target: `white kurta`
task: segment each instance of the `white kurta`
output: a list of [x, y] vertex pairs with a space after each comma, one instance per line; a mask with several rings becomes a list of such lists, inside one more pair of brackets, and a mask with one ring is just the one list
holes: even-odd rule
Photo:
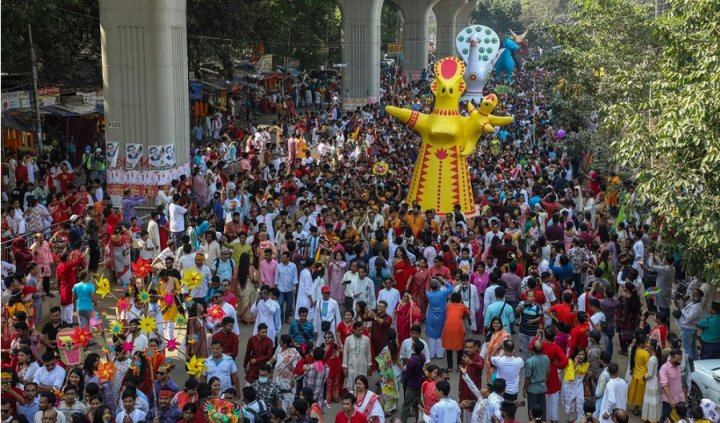
[[[602, 399], [600, 411], [600, 418], [602, 423], [610, 423], [612, 420], [612, 410], [616, 408], [625, 410], [627, 406], [628, 392], [628, 385], [623, 379], [616, 377], [617, 378], [612, 378], [607, 382]], [[606, 419], [603, 417], [606, 412], [610, 418]]]
[[321, 321], [330, 321], [330, 330], [333, 334], [333, 339], [335, 336], [337, 327], [341, 320], [341, 316], [338, 303], [334, 299], [330, 298], [327, 302], [322, 299], [317, 300], [315, 304], [315, 315], [313, 320], [315, 332], [318, 334], [316, 344], [316, 346], [321, 346], [324, 342], [324, 335], [321, 329]]
[[267, 336], [274, 342], [276, 335], [274, 317], [275, 312], [279, 309], [279, 305], [277, 301], [270, 299], [266, 300], [261, 300], [251, 306], [250, 312], [257, 316], [253, 331], [253, 336], [258, 334], [258, 325], [261, 323], [265, 323], [268, 328]]
[[360, 375], [367, 375], [368, 369], [372, 365], [371, 348], [369, 337], [363, 335], [357, 338], [354, 334], [346, 338], [343, 350], [343, 362], [342, 367], [348, 370], [346, 381], [346, 387], [350, 392], [354, 392], [355, 388], [355, 378]]
[[477, 331], [477, 326], [476, 317], [479, 310], [480, 301], [476, 286], [469, 283], [464, 291], [462, 284], [455, 286], [454, 291], [460, 293], [463, 302], [470, 312], [470, 316], [469, 318], [470, 324], [468, 324], [468, 319], [465, 319], [465, 326], [466, 330]]
[[308, 309], [308, 320], [314, 320], [314, 303], [316, 299], [313, 296], [314, 286], [314, 282], [312, 278], [312, 275], [309, 269], [303, 269], [300, 274], [297, 291], [297, 298], [294, 317], [295, 319], [299, 319], [299, 310], [302, 306]]

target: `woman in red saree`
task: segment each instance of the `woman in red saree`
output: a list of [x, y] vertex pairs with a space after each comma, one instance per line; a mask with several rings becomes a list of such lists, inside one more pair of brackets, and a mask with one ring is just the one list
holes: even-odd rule
[[404, 248], [400, 247], [396, 249], [395, 258], [393, 265], [393, 273], [396, 284], [395, 288], [400, 292], [405, 292], [409, 280], [414, 274], [416, 270], [410, 261]]
[[397, 328], [398, 341], [400, 346], [404, 340], [410, 338], [410, 329], [413, 325], [420, 324], [422, 315], [421, 311], [417, 304], [413, 300], [412, 294], [408, 291], [404, 291], [402, 298], [396, 309], [395, 315]]
[[329, 370], [328, 377], [326, 385], [325, 400], [328, 404], [338, 402], [340, 401], [340, 382], [342, 371], [342, 356], [331, 332], [324, 333], [324, 342], [323, 347], [325, 351], [325, 355], [323, 360], [324, 364], [328, 366]]
[[417, 267], [414, 274], [408, 279], [407, 289], [410, 293], [420, 311], [421, 315], [420, 320], [424, 321], [428, 304], [426, 294], [426, 292], [429, 288], [428, 283], [430, 279], [430, 274], [429, 274], [427, 261], [424, 257], [420, 257], [417, 261]]

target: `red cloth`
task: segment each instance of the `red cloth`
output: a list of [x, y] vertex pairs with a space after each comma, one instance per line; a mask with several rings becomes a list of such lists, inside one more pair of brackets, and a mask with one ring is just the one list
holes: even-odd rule
[[384, 316], [375, 316], [382, 318], [382, 322], [380, 323], [373, 319], [364, 319], [367, 321], [372, 321], [372, 324], [370, 332], [370, 338], [372, 353], [372, 357], [377, 357], [384, 347], [388, 342], [388, 333], [392, 325], [392, 317], [386, 313]]
[[221, 330], [221, 331], [212, 336], [212, 342], [219, 341], [223, 344], [223, 353], [228, 355], [234, 359], [237, 357], [239, 348], [239, 340], [237, 335], [232, 332], [232, 331], [226, 334]]
[[574, 318], [569, 304], [561, 303], [560, 304], [556, 304], [550, 307], [549, 311], [555, 314], [558, 320], [572, 326]]
[[[243, 367], [247, 369], [246, 379], [249, 384], [258, 379], [260, 366], [268, 361], [272, 358], [274, 351], [273, 341], [266, 337], [261, 340], [258, 335], [250, 337], [247, 343], [246, 352], [243, 363]], [[255, 359], [255, 364], [250, 364], [250, 359]]]
[[590, 322], [586, 322], [572, 328], [570, 332], [570, 338], [568, 343], [569, 351], [572, 352], [578, 348], [586, 349], [588, 346], [588, 333], [591, 329]]
[[82, 255], [69, 262], [62, 262], [57, 266], [56, 273], [60, 294], [60, 299], [61, 305], [66, 306], [72, 304], [72, 289], [77, 281], [75, 270], [75, 268], [83, 262], [84, 257]]
[[344, 411], [339, 411], [335, 418], [335, 423], [368, 423], [368, 419], [362, 412], [356, 411], [354, 413], [349, 419]]
[[402, 345], [402, 342], [410, 337], [410, 330], [412, 326], [418, 324], [419, 326], [422, 322], [422, 314], [421, 310], [416, 303], [412, 301], [406, 304], [400, 303], [397, 305], [395, 314], [396, 320], [398, 343]]
[[[481, 378], [484, 364], [484, 360], [480, 355], [478, 351], [472, 356], [470, 357], [471, 361], [470, 363], [465, 365], [468, 375], [477, 387], [482, 387], [482, 382]], [[466, 382], [461, 377], [459, 380], [459, 394], [460, 402], [467, 400], [476, 400], [475, 396], [469, 388]], [[451, 353], [450, 351], [445, 353]]]
[[[543, 347], [542, 353], [548, 357], [550, 361], [550, 366], [547, 379], [547, 395], [549, 395], [560, 391], [561, 383], [557, 370], [565, 368], [568, 363], [568, 359], [566, 355], [559, 346], [552, 342], [546, 341], [542, 341]], [[531, 340], [529, 345], [531, 346], [537, 338], [536, 337]]]
[[394, 277], [396, 284], [396, 289], [402, 294], [406, 290], [407, 282], [410, 277], [414, 275], [416, 268], [408, 261], [402, 260], [395, 263], [394, 266]]

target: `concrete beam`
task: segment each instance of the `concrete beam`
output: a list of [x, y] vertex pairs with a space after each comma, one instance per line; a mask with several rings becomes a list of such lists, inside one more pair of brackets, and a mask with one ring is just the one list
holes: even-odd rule
[[[175, 144], [176, 167], [189, 163], [190, 134], [188, 80], [186, 6], [185, 0], [99, 0], [101, 35], [102, 67], [107, 141], [119, 143], [120, 158], [125, 158], [125, 144], [138, 143], [143, 145], [145, 162], [148, 157], [149, 145]], [[137, 165], [136, 170], [148, 170], [147, 164]]]
[[402, 10], [404, 19], [403, 36], [403, 43], [404, 59], [403, 70], [407, 72], [420, 71], [427, 67], [428, 59], [428, 22], [429, 14], [432, 8], [439, 0], [393, 0]]
[[469, 20], [470, 16], [475, 10], [477, 6], [476, 0], [469, 0], [468, 3], [461, 7], [456, 16], [456, 26], [455, 35], [456, 37], [458, 32], [469, 25]]
[[343, 73], [344, 105], [345, 109], [353, 109], [359, 105], [364, 105], [367, 98], [373, 97], [379, 100], [380, 90], [380, 61], [381, 57], [380, 40], [380, 20], [383, 0], [335, 0], [342, 12], [343, 23], [341, 36], [343, 49], [342, 53], [343, 63], [348, 64]]
[[456, 24], [456, 18], [459, 11], [468, 4], [468, 0], [440, 0], [433, 8], [436, 18], [437, 25], [436, 58], [438, 59], [449, 56], [455, 56], [455, 38], [459, 29]]

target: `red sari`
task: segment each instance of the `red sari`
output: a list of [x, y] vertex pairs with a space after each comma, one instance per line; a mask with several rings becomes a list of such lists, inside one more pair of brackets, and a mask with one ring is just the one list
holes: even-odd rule
[[428, 303], [426, 293], [429, 289], [428, 283], [430, 279], [430, 274], [428, 269], [422, 270], [419, 269], [414, 273], [412, 283], [408, 288], [416, 304], [420, 310], [421, 314], [420, 320], [424, 321]]
[[394, 277], [396, 284], [396, 288], [401, 294], [405, 291], [407, 284], [409, 278], [415, 273], [416, 269], [408, 260], [398, 260], [393, 265]]
[[327, 403], [340, 402], [340, 388], [342, 385], [340, 382], [342, 373], [342, 355], [334, 342], [327, 347], [323, 361], [329, 368], [328, 378], [326, 388], [325, 399]]
[[400, 345], [406, 339], [410, 338], [410, 329], [413, 325], [421, 323], [422, 312], [416, 303], [412, 299], [409, 303], [403, 304], [402, 302], [398, 304], [395, 315], [396, 319], [398, 342]]

